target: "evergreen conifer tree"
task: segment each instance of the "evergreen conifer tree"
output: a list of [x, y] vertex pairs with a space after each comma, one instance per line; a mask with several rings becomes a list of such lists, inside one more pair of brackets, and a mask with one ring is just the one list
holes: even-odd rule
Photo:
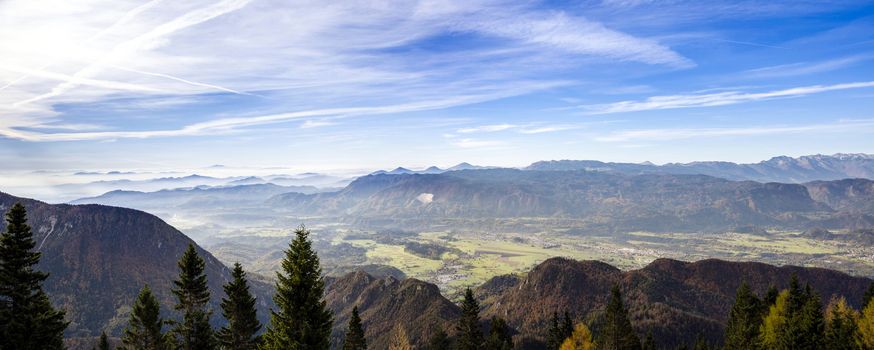
[[64, 321], [65, 312], [54, 309], [42, 288], [42, 283], [48, 278], [48, 274], [34, 269], [40, 258], [41, 253], [34, 251], [35, 245], [31, 229], [27, 222], [26, 208], [20, 203], [15, 203], [6, 214], [6, 229], [0, 236], [0, 349], [37, 350], [63, 349], [63, 333], [69, 323]]
[[513, 347], [513, 343], [509, 328], [504, 320], [494, 316], [491, 320], [489, 336], [486, 339], [484, 348], [487, 350], [511, 350]]
[[775, 304], [780, 292], [775, 285], [771, 284], [766, 292], [762, 301], [762, 309], [763, 307], [762, 313], [766, 315], [769, 311], [770, 306]]
[[182, 321], [175, 323], [173, 332], [177, 339], [177, 348], [181, 350], [209, 350], [215, 347], [212, 329], [209, 320], [212, 312], [206, 308], [210, 295], [207, 284], [207, 279], [204, 271], [205, 262], [197, 253], [193, 244], [190, 244], [178, 263], [180, 272], [178, 278], [174, 283], [173, 293], [177, 299], [176, 310], [182, 311]]
[[549, 327], [547, 331], [546, 344], [546, 350], [555, 350], [559, 349], [565, 338], [563, 328], [559, 316], [558, 312], [553, 312], [553, 313]]
[[128, 325], [124, 331], [122, 339], [124, 349], [131, 350], [163, 350], [168, 349], [167, 343], [165, 338], [161, 331], [164, 322], [160, 315], [160, 308], [157, 300], [152, 293], [148, 285], [146, 285], [141, 290], [132, 308]]
[[451, 341], [449, 337], [445, 331], [440, 327], [437, 332], [431, 337], [425, 349], [428, 350], [447, 350], [451, 349]]
[[110, 348], [108, 341], [107, 335], [106, 335], [105, 331], [103, 331], [100, 336], [97, 350], [109, 350]]
[[813, 292], [809, 285], [804, 288], [800, 287], [797, 278], [793, 275], [789, 288], [780, 293], [776, 304], [770, 308], [769, 314], [765, 317], [760, 333], [760, 338], [763, 348], [769, 350], [792, 350], [822, 349], [824, 345], [824, 322], [821, 302], [819, 296]]
[[563, 342], [559, 349], [560, 350], [594, 350], [595, 346], [592, 338], [592, 334], [586, 325], [582, 323], [578, 323], [574, 328], [570, 336]]
[[862, 302], [862, 310], [864, 310], [868, 305], [874, 296], [874, 281], [872, 281], [864, 294]]
[[622, 300], [620, 291], [618, 286], [614, 286], [611, 291], [611, 295], [606, 310], [603, 324], [598, 342], [599, 349], [606, 350], [639, 350], [641, 345], [639, 340], [632, 326], [626, 309]]
[[550, 326], [548, 329], [547, 337], [546, 341], [548, 350], [558, 350], [565, 340], [572, 335], [574, 328], [573, 322], [570, 316], [570, 312], [565, 311], [562, 319], [557, 312], [554, 312], [551, 321]]
[[281, 265], [281, 271], [277, 273], [276, 292], [273, 298], [279, 310], [272, 312], [270, 324], [264, 336], [264, 349], [273, 350], [325, 350], [330, 348], [330, 337], [333, 317], [323, 298], [324, 284], [318, 257], [309, 238], [310, 233], [303, 225], [295, 230], [295, 239], [291, 242]]
[[759, 338], [759, 330], [762, 321], [761, 302], [752, 292], [746, 282], [743, 282], [736, 292], [735, 302], [730, 312], [729, 318], [726, 326], [724, 350], [753, 350], [758, 348]]
[[571, 337], [575, 329], [574, 324], [568, 311], [565, 311], [563, 319], [562, 328], [561, 327], [563, 339], [567, 339], [567, 338]]
[[457, 350], [479, 350], [482, 345], [484, 340], [479, 324], [479, 305], [475, 298], [471, 289], [467, 287], [461, 307], [462, 314], [456, 327], [458, 333]]
[[833, 298], [826, 309], [825, 315], [826, 319], [825, 335], [824, 338], [825, 348], [832, 350], [852, 350], [857, 349], [855, 338], [859, 316], [858, 312], [848, 305], [844, 298]]
[[343, 350], [366, 350], [367, 348], [365, 336], [360, 316], [359, 315], [357, 305], [353, 309], [348, 325], [343, 346]]
[[232, 280], [222, 287], [227, 297], [222, 299], [221, 304], [222, 312], [227, 324], [217, 332], [216, 337], [220, 348], [228, 350], [248, 350], [257, 348], [258, 340], [257, 334], [262, 326], [258, 320], [255, 306], [256, 298], [251, 294], [245, 272], [240, 264], [236, 263], [232, 271]]
[[781, 336], [781, 343], [789, 349], [806, 350], [823, 349], [824, 322], [822, 311], [822, 307], [819, 296], [811, 291], [809, 285], [802, 289], [797, 286], [796, 278], [793, 278], [793, 283], [790, 284], [787, 313], [788, 320], [785, 325], [784, 329], [780, 332]]

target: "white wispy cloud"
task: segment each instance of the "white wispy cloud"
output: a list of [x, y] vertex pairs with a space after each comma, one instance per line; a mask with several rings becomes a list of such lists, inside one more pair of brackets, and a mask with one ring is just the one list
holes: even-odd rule
[[874, 59], [874, 56], [857, 55], [853, 56], [840, 58], [818, 62], [803, 62], [758, 68], [746, 71], [746, 75], [751, 77], [760, 78], [788, 77], [827, 72], [847, 67], [863, 61]]
[[338, 123], [334, 122], [325, 120], [305, 120], [299, 127], [303, 129], [313, 128], [336, 125]]
[[163, 38], [185, 28], [198, 24], [239, 9], [248, 4], [250, 0], [226, 0], [184, 14], [168, 22], [162, 24], [145, 33], [130, 40], [121, 43], [92, 63], [73, 74], [69, 80], [52, 88], [50, 92], [42, 94], [15, 103], [12, 105], [21, 105], [60, 95], [79, 85], [78, 80], [99, 74], [106, 66], [135, 54], [140, 50], [152, 48], [160, 45]]
[[[36, 141], [99, 139], [203, 134], [298, 118], [298, 113], [339, 108], [375, 108], [420, 105], [416, 110], [431, 109], [426, 102], [454, 100], [468, 103], [529, 93], [574, 82], [543, 73], [580, 56], [610, 62], [634, 62], [673, 68], [690, 66], [695, 63], [656, 40], [624, 33], [591, 19], [508, 0], [389, 1], [384, 3], [349, 1], [327, 4], [321, 1], [239, 0], [174, 2], [170, 1], [96, 0], [89, 2], [9, 0], [0, 3], [0, 128], [3, 136]], [[76, 124], [79, 116], [57, 111], [57, 105], [126, 103], [132, 106], [160, 103], [159, 99], [188, 102], [193, 107], [204, 101], [193, 96], [217, 93], [259, 96], [261, 110], [284, 111], [279, 118], [241, 117], [197, 116], [214, 120], [177, 129], [163, 130], [142, 118], [129, 122], [119, 113], [111, 129], [76, 133], [40, 131], [40, 124]], [[387, 50], [457, 32], [480, 37], [486, 45], [446, 52], [406, 51], [401, 55]]]
[[819, 85], [799, 87], [765, 92], [728, 91], [724, 92], [705, 94], [677, 95], [654, 96], [643, 100], [633, 100], [604, 104], [581, 106], [591, 114], [603, 114], [687, 108], [722, 106], [764, 100], [795, 97], [833, 91], [874, 87], [874, 80], [866, 82], [859, 82], [830, 85]]
[[[552, 124], [540, 122], [532, 122], [534, 123], [516, 124], [493, 124], [462, 128], [456, 130], [456, 133], [460, 134], [483, 133], [490, 133], [506, 131], [512, 131], [521, 134], [537, 134], [564, 131], [584, 128], [596, 123], [601, 124], [606, 122], [575, 123], [563, 124]], [[608, 123], [613, 121], [605, 121]]]
[[603, 136], [594, 138], [595, 140], [605, 142], [630, 142], [653, 141], [669, 141], [685, 139], [720, 137], [773, 135], [808, 133], [843, 132], [850, 132], [869, 131], [874, 128], [874, 120], [849, 120], [832, 123], [797, 125], [739, 127], [721, 128], [662, 128], [619, 131]]
[[[440, 109], [480, 102], [511, 96], [522, 91], [531, 91], [532, 87], [528, 87], [521, 90], [500, 91], [488, 94], [461, 96], [453, 96], [440, 100], [419, 101], [396, 105], [320, 109], [252, 116], [223, 118], [187, 125], [181, 128], [173, 129], [138, 131], [108, 131], [44, 133], [11, 126], [17, 124], [6, 125], [0, 124], [0, 135], [10, 138], [37, 142], [60, 141], [107, 140], [106, 139], [193, 136], [209, 134], [224, 134], [233, 132], [237, 129], [277, 123], [315, 117], [345, 117], [390, 114]], [[540, 86], [541, 89], [551, 87], [550, 83]], [[28, 126], [29, 129], [38, 128], [41, 124]]]
[[461, 133], [466, 133], [489, 132], [494, 132], [506, 130], [518, 127], [517, 125], [509, 124], [496, 124], [492, 125], [485, 125], [474, 127], [462, 128], [457, 130], [456, 132]]

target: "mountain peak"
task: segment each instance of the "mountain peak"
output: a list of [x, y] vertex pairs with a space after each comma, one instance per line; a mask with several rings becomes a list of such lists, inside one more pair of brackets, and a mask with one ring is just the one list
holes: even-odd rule
[[468, 170], [484, 169], [486, 167], [474, 165], [466, 162], [463, 162], [458, 164], [447, 169], [447, 171]]

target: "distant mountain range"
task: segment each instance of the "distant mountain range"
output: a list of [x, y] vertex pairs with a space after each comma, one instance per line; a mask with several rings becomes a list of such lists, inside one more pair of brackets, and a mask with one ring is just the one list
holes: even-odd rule
[[744, 226], [759, 226], [767, 228], [798, 229], [821, 227], [832, 229], [854, 229], [874, 227], [874, 193], [872, 181], [863, 179], [817, 182], [806, 184], [761, 183], [750, 181], [732, 181], [704, 175], [680, 175], [660, 174], [626, 175], [621, 173], [579, 170], [559, 171], [488, 169], [447, 172], [439, 174], [370, 175], [358, 178], [341, 191], [312, 194], [289, 193], [277, 195], [269, 200], [268, 206], [292, 215], [338, 217], [364, 224], [371, 223], [393, 224], [399, 227], [415, 227], [420, 224], [457, 220], [494, 220], [518, 218], [553, 218], [557, 226], [597, 232], [630, 231], [725, 231]]
[[425, 169], [416, 171], [417, 170], [412, 170], [402, 167], [398, 167], [390, 171], [380, 170], [374, 172], [369, 175], [387, 174], [391, 175], [408, 174], [438, 174], [451, 171], [468, 170], [493, 169], [498, 167], [477, 166], [464, 162], [454, 166], [444, 169], [435, 166], [431, 166]]
[[213, 187], [203, 186], [192, 188], [171, 189], [152, 192], [128, 191], [119, 190], [108, 192], [100, 196], [80, 199], [70, 202], [70, 204], [99, 204], [126, 207], [147, 210], [151, 208], [196, 207], [210, 206], [214, 208], [219, 208], [227, 206], [244, 206], [261, 203], [269, 198], [279, 194], [291, 192], [310, 194], [320, 192], [318, 188], [311, 186], [282, 186], [270, 183], [259, 183], [251, 184], [247, 181], [242, 181], [230, 186]]
[[[129, 191], [111, 191], [99, 196], [73, 200], [73, 205], [90, 203], [128, 207], [147, 211], [177, 224], [198, 239], [223, 234], [240, 234], [239, 230], [253, 225], [266, 226], [296, 218], [318, 218], [368, 226], [384, 226], [413, 229], [464, 219], [467, 229], [476, 229], [471, 219], [495, 226], [517, 218], [549, 218], [557, 228], [595, 232], [642, 230], [651, 231], [726, 231], [744, 227], [802, 230], [818, 227], [829, 229], [868, 229], [874, 226], [874, 183], [862, 177], [874, 177], [874, 156], [858, 154], [830, 156], [778, 157], [755, 164], [716, 162], [658, 165], [583, 161], [552, 161], [535, 163], [523, 169], [491, 168], [462, 163], [447, 169], [432, 167], [416, 171], [400, 168], [359, 177], [342, 188], [320, 188], [313, 186], [281, 185], [264, 181], [294, 182], [282, 176], [225, 178], [225, 185], [190, 187], [149, 192]], [[211, 178], [194, 176], [154, 181], [198, 181]], [[311, 177], [322, 178], [321, 174], [300, 174], [294, 181]], [[752, 181], [784, 179], [783, 183]]]
[[544, 161], [533, 163], [524, 169], [528, 170], [551, 171], [582, 170], [620, 173], [627, 174], [701, 174], [733, 180], [748, 180], [764, 182], [800, 183], [821, 180], [835, 180], [849, 178], [863, 178], [874, 179], [874, 155], [864, 154], [835, 154], [833, 155], [812, 155], [795, 158], [784, 156], [779, 156], [755, 164], [739, 164], [730, 162], [708, 161], [685, 163], [670, 163], [662, 165], [655, 165], [651, 163], [610, 163], [593, 160], [572, 160]]

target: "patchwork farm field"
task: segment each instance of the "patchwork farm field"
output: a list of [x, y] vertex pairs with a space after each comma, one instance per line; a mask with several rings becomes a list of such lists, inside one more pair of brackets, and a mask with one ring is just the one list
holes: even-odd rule
[[[773, 264], [823, 267], [840, 270], [855, 275], [874, 276], [874, 247], [837, 240], [826, 240], [807, 237], [798, 232], [737, 233], [670, 233], [638, 232], [604, 235], [569, 234], [558, 231], [529, 232], [435, 231], [417, 232], [357, 230], [339, 227], [322, 227], [312, 235], [326, 273], [336, 275], [364, 267], [375, 273], [392, 272], [437, 284], [448, 295], [455, 295], [466, 287], [476, 286], [495, 276], [522, 273], [550, 257], [565, 257], [580, 260], [599, 260], [624, 269], [641, 268], [659, 257], [691, 261], [712, 258], [736, 261], [758, 261]], [[252, 236], [238, 237], [209, 247], [218, 258], [228, 263], [239, 261], [252, 267], [252, 271], [270, 277], [277, 268], [288, 240], [287, 236], [277, 236], [272, 232], [267, 236]]]

